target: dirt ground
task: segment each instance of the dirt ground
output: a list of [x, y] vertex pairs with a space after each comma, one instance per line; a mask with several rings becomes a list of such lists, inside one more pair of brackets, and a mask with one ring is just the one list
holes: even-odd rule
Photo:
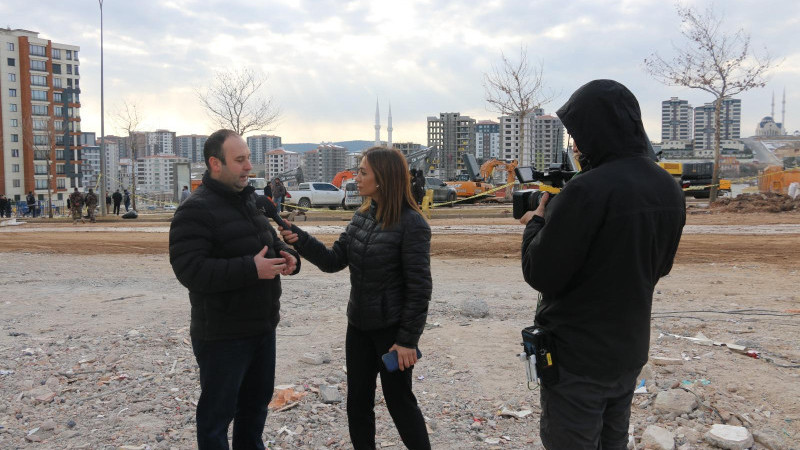
[[[188, 338], [189, 310], [186, 291], [174, 278], [167, 258], [167, 219], [155, 218], [134, 223], [113, 220], [75, 226], [65, 222], [35, 221], [0, 231], [0, 448], [194, 448], [194, 406], [199, 394], [196, 367]], [[691, 208], [673, 272], [658, 284], [653, 306], [651, 357], [671, 358], [672, 365], [650, 365], [645, 380], [648, 393], [635, 395], [631, 422], [637, 449], [649, 424], [668, 429], [680, 449], [715, 448], [702, 437], [714, 423], [744, 426], [757, 438], [753, 448], [800, 448], [800, 299], [798, 292], [800, 256], [800, 213], [738, 214]], [[457, 208], [445, 217], [431, 219], [434, 290], [427, 327], [420, 344], [424, 356], [414, 370], [415, 390], [429, 427], [434, 448], [542, 448], [538, 438], [539, 392], [526, 389], [523, 365], [517, 360], [520, 329], [531, 324], [536, 295], [521, 279], [518, 256], [522, 227], [495, 207], [490, 217]], [[308, 263], [298, 276], [283, 278], [282, 319], [278, 332], [278, 384], [304, 396], [284, 410], [270, 412], [264, 437], [275, 448], [349, 448], [344, 403], [322, 403], [318, 393], [321, 386], [333, 386], [344, 395], [343, 351], [348, 274], [323, 274]], [[685, 414], [667, 414], [655, 408], [657, 393], [676, 389], [694, 393], [700, 404]], [[378, 442], [381, 447], [403, 448], [378, 394]], [[321, 227], [320, 238], [331, 243], [347, 218], [332, 215], [329, 220], [300, 222], [300, 227]], [[701, 334], [718, 343], [738, 344], [760, 356], [756, 359], [721, 346], [683, 339]], [[309, 351], [330, 360], [317, 366], [300, 360]], [[489, 314], [474, 318], [473, 302], [485, 302]]]

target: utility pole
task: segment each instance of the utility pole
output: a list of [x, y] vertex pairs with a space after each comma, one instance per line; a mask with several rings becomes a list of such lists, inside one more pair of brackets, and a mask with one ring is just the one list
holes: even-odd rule
[[107, 206], [105, 200], [107, 193], [106, 187], [107, 183], [105, 178], [106, 174], [106, 150], [104, 132], [104, 86], [103, 73], [104, 69], [103, 52], [103, 0], [98, 0], [100, 8], [101, 30], [101, 40], [100, 44], [101, 56], [101, 129], [100, 156], [100, 193], [101, 215], [106, 217], [107, 211]]

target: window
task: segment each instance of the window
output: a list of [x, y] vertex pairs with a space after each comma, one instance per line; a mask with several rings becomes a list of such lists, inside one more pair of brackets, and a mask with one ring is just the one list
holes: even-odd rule
[[56, 159], [59, 160], [66, 160], [65, 155], [65, 150], [61, 149], [62, 150], [57, 149], [56, 152]]
[[72, 60], [72, 51], [70, 50], [66, 50], [66, 59], [68, 60]]
[[11, 154], [12, 157], [19, 157], [19, 149], [12, 149]]
[[17, 173], [21, 172], [20, 171], [20, 165], [18, 164], [12, 164], [12, 172]]
[[74, 73], [75, 75], [79, 75], [79, 67], [80, 66], [76, 65], [74, 67]]
[[8, 66], [15, 66], [15, 59], [13, 58], [7, 58], [7, 62]]
[[62, 88], [62, 80], [63, 79], [54, 77], [53, 80], [53, 87], [58, 88]]
[[47, 86], [47, 76], [31, 75], [31, 83], [32, 85], [41, 86]]
[[31, 92], [31, 96], [32, 100], [45, 101], [47, 101], [47, 91], [33, 89]]
[[62, 96], [62, 92], [54, 92], [54, 102], [60, 103], [63, 102]]
[[9, 89], [9, 97], [16, 97], [17, 95], [17, 90], [15, 89]]
[[72, 65], [70, 64], [66, 64], [66, 73], [71, 75], [72, 73]]
[[48, 115], [48, 105], [32, 105], [32, 114], [35, 115]]
[[64, 130], [64, 122], [61, 120], [57, 120], [55, 121], [54, 122], [54, 130], [60, 131]]
[[30, 62], [31, 66], [31, 70], [42, 71], [47, 71], [46, 65], [46, 61], [40, 60], [36, 60], [32, 59]]
[[59, 49], [54, 49], [56, 48], [52, 49], [52, 59], [61, 59], [61, 50]]
[[75, 61], [78, 61], [79, 59], [79, 53], [77, 50], [73, 52], [73, 56]]
[[47, 130], [47, 120], [38, 119], [34, 119], [36, 120], [33, 120], [33, 129], [38, 131]]
[[16, 82], [16, 74], [14, 73], [9, 73], [8, 76], [9, 81], [12, 82]]
[[11, 142], [19, 142], [19, 138], [18, 134], [11, 134]]
[[45, 46], [30, 44], [30, 54], [36, 56], [46, 56], [46, 48]]
[[63, 117], [63, 107], [58, 105], [55, 105], [54, 108], [54, 115], [58, 117]]
[[63, 164], [56, 164], [56, 174], [65, 174], [65, 165]]
[[61, 74], [61, 65], [59, 64], [52, 64], [52, 73], [55, 74]]
[[13, 187], [19, 188], [21, 183], [19, 179], [14, 179], [13, 182]]
[[11, 127], [18, 127], [18, 119], [11, 119], [10, 121]]
[[17, 110], [17, 104], [11, 103], [10, 106], [10, 112], [16, 112]]
[[43, 145], [41, 146], [49, 145], [49, 139], [47, 135], [35, 135], [33, 136], [34, 140], [34, 145]]
[[36, 179], [35, 182], [36, 189], [47, 189], [47, 180], [45, 179]]
[[[65, 189], [65, 179], [63, 178], [57, 178], [57, 188], [60, 189]], [[61, 195], [60, 193], [59, 196]]]
[[37, 175], [46, 175], [47, 173], [47, 166], [45, 165], [34, 165], [34, 174]]
[[11, 42], [7, 43], [7, 50], [10, 51], [14, 51], [15, 48], [14, 43], [9, 43]]

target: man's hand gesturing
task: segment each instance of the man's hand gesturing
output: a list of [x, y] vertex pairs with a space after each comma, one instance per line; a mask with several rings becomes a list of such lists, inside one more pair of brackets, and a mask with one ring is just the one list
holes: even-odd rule
[[287, 260], [285, 257], [277, 258], [264, 258], [269, 247], [265, 246], [258, 254], [254, 256], [254, 260], [257, 270], [259, 279], [273, 279], [284, 271], [287, 267]]

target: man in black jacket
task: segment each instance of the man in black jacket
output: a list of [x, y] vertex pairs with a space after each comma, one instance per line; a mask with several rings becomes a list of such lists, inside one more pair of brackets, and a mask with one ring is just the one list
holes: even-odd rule
[[280, 275], [290, 275], [299, 272], [299, 256], [279, 239], [264, 215], [256, 209], [254, 188], [248, 185], [248, 175], [252, 169], [249, 150], [244, 140], [232, 130], [219, 130], [210, 136], [203, 147], [207, 169], [201, 186], [178, 207], [170, 228], [170, 262], [179, 281], [188, 288], [191, 304], [191, 334], [193, 350], [200, 369], [201, 394], [197, 407], [197, 433], [199, 449], [228, 449], [228, 426], [233, 421], [233, 447], [265, 449], [261, 438], [274, 385], [275, 359], [275, 328], [279, 320]]
[[684, 196], [674, 180], [648, 156], [648, 145], [637, 100], [627, 88], [612, 80], [595, 80], [582, 87], [556, 112], [591, 168], [569, 182], [548, 207], [546, 196], [536, 211], [528, 212], [520, 221], [526, 225], [522, 246], [522, 267], [525, 280], [542, 295], [534, 322], [553, 338], [553, 358], [558, 379], [549, 383], [543, 381], [541, 392], [542, 414], [540, 425], [542, 443], [549, 449], [626, 449], [631, 401], [637, 376], [648, 358], [651, 307], [654, 288], [659, 279], [670, 272], [685, 221]]

